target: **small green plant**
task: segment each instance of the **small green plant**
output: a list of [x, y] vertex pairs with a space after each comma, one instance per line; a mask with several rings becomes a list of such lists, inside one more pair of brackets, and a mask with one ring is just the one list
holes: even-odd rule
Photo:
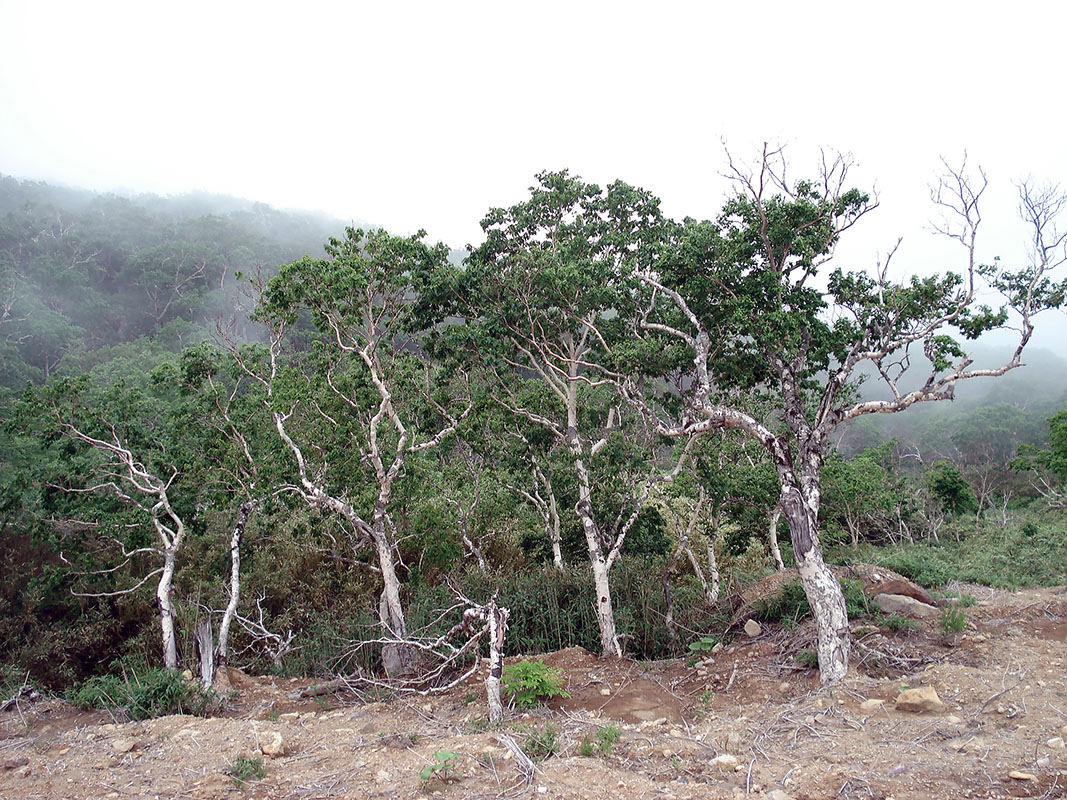
[[262, 757], [251, 757], [239, 756], [228, 766], [225, 772], [230, 776], [235, 787], [239, 787], [251, 780], [262, 779], [266, 774]]
[[722, 639], [716, 636], [703, 636], [687, 645], [691, 654], [698, 656], [703, 653], [711, 651]]
[[901, 632], [917, 628], [917, 623], [912, 619], [895, 614], [887, 614], [882, 617], [880, 621], [885, 627], [894, 632]]
[[267, 715], [266, 718], [269, 721], [274, 722], [279, 720], [281, 713], [280, 709], [276, 708], [272, 708]]
[[579, 754], [584, 757], [589, 757], [595, 754], [603, 756], [609, 755], [614, 744], [618, 742], [621, 737], [621, 732], [615, 725], [611, 724], [597, 729], [594, 736], [587, 735], [583, 737], [578, 750]]
[[819, 663], [818, 652], [809, 649], [798, 651], [794, 657], [797, 664], [805, 668], [814, 669], [818, 667]]
[[120, 677], [112, 675], [95, 676], [67, 693], [68, 700], [82, 709], [100, 708], [122, 713], [134, 720], [142, 720], [170, 714], [185, 713], [202, 715], [218, 705], [218, 699], [212, 692], [205, 690], [197, 683], [183, 680], [181, 674], [174, 670], [152, 669], [139, 674], [131, 673]]
[[542, 729], [535, 729], [525, 736], [523, 751], [533, 760], [541, 762], [557, 752], [559, 730], [550, 723], [546, 723]]
[[941, 625], [942, 629], [946, 635], [958, 634], [963, 631], [966, 626], [966, 615], [962, 608], [954, 606], [948, 606], [941, 612]]
[[503, 666], [503, 680], [506, 690], [513, 696], [516, 706], [521, 709], [533, 707], [548, 699], [555, 697], [570, 697], [569, 693], [562, 688], [563, 684], [562, 671], [548, 666], [541, 661], [522, 660], [514, 664]]
[[434, 761], [420, 771], [420, 778], [425, 782], [434, 779], [451, 780], [463, 777], [457, 770], [460, 754], [452, 751], [442, 749], [434, 752], [433, 757]]

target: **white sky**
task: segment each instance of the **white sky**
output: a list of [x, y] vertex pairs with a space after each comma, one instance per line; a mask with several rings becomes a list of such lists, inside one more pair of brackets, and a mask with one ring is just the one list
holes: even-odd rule
[[618, 177], [657, 193], [670, 216], [712, 217], [724, 197], [722, 141], [746, 158], [766, 139], [789, 144], [795, 177], [809, 172], [818, 146], [850, 151], [857, 160], [856, 184], [877, 187], [882, 204], [840, 252], [849, 262], [866, 266], [904, 235], [897, 268], [914, 272], [962, 266], [954, 249], [935, 245], [925, 226], [933, 214], [928, 191], [942, 155], [958, 162], [965, 148], [990, 176], [984, 256], [1021, 257], [1025, 231], [1015, 222], [1014, 182], [1028, 175], [1067, 185], [1063, 52], [1067, 5], [1050, 2], [977, 3], [675, 2], [375, 2], [203, 2], [0, 0], [0, 173], [106, 190], [136, 190], [170, 194], [204, 190], [374, 222], [404, 234], [421, 227], [455, 247], [480, 240], [479, 222], [488, 208], [520, 201], [538, 170], [563, 168], [602, 184]]

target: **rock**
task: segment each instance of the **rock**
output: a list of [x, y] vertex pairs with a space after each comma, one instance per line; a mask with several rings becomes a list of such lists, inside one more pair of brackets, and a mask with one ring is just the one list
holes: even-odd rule
[[721, 652], [724, 648], [723, 642], [718, 642], [711, 648], [711, 653], [715, 654]]
[[112, 746], [116, 753], [123, 754], [131, 752], [136, 746], [136, 742], [133, 740], [125, 738], [121, 738], [113, 741]]
[[191, 682], [194, 680], [193, 673], [187, 669], [182, 671], [181, 676], [184, 682]]
[[925, 605], [936, 606], [938, 601], [921, 586], [905, 579], [889, 579], [865, 587], [864, 592], [870, 596], [883, 594], [909, 597]]
[[751, 638], [758, 637], [762, 632], [762, 628], [758, 622], [753, 619], [749, 619], [744, 626], [744, 633]]
[[8, 759], [4, 763], [4, 770], [14, 770], [29, 764], [29, 759], [25, 756], [19, 756]]
[[727, 735], [726, 742], [726, 749], [730, 751], [736, 751], [740, 749], [741, 741], [742, 738], [740, 733], [736, 731], [732, 731]]
[[1047, 740], [1047, 745], [1052, 748], [1061, 749], [1065, 748], [1065, 740], [1061, 737], [1055, 737]]
[[788, 682], [783, 681], [779, 684], [778, 688], [780, 692], [784, 693], [788, 692], [791, 687]]
[[897, 710], [911, 712], [929, 712], [940, 711], [944, 709], [944, 704], [938, 696], [935, 688], [927, 686], [904, 690], [896, 697], [895, 706]]
[[611, 689], [609, 688], [601, 688], [599, 691], [600, 695], [605, 696], [610, 696], [611, 694]]
[[765, 800], [793, 800], [792, 796], [781, 790], [777, 789], [768, 792], [765, 796]]
[[376, 781], [379, 783], [387, 783], [391, 781], [391, 777], [390, 773], [385, 770], [378, 770], [376, 774]]
[[1009, 773], [1009, 777], [1015, 780], [1024, 781], [1035, 781], [1038, 779], [1034, 774], [1021, 771], [1013, 771]]
[[261, 752], [269, 757], [274, 758], [286, 755], [286, 745], [283, 737], [281, 733], [277, 731], [271, 731], [266, 734], [266, 741], [262, 742], [260, 748]]
[[936, 617], [940, 614], [940, 610], [934, 606], [924, 603], [906, 595], [888, 594], [876, 594], [872, 599], [876, 606], [884, 613], [911, 617], [922, 618]]
[[870, 713], [877, 711], [883, 707], [886, 702], [882, 699], [868, 699], [861, 703], [860, 706], [861, 712]]
[[736, 756], [729, 754], [720, 754], [711, 760], [711, 765], [716, 766], [724, 770], [732, 770], [737, 768], [739, 764], [739, 760]]

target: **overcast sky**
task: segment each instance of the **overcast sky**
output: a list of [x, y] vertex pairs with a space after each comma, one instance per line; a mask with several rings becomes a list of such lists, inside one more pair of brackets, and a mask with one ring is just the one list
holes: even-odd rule
[[973, 3], [661, 2], [334, 2], [145, 2], [0, 0], [0, 173], [106, 190], [178, 193], [201, 189], [378, 223], [403, 234], [420, 228], [455, 247], [480, 240], [479, 221], [489, 207], [518, 202], [539, 170], [563, 168], [602, 184], [617, 177], [655, 192], [671, 216], [711, 217], [723, 199], [724, 140], [734, 154], [749, 158], [765, 139], [788, 145], [796, 177], [810, 171], [819, 146], [852, 152], [857, 185], [877, 188], [882, 207], [859, 228], [841, 254], [853, 264], [869, 264], [903, 235], [898, 269], [925, 271], [961, 265], [954, 249], [933, 244], [928, 186], [939, 171], [941, 155], [957, 163], [965, 150], [989, 174], [984, 255], [1021, 258], [1024, 232], [1015, 221], [1015, 182], [1027, 176], [1067, 184], [1062, 79], [1067, 7], [1053, 2]]

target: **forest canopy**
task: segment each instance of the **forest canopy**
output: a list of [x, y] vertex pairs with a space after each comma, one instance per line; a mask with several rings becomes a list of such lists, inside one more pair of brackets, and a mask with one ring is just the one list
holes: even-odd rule
[[[58, 687], [119, 666], [208, 669], [232, 663], [291, 672], [384, 671], [391, 679], [444, 678], [486, 644], [458, 644], [457, 597], [489, 627], [498, 602], [510, 610], [508, 649], [534, 651], [580, 644], [606, 655], [666, 655], [721, 625], [723, 590], [783, 566], [795, 566], [815, 616], [822, 681], [838, 681], [847, 669], [850, 637], [844, 594], [826, 565], [874, 548], [903, 571], [916, 547], [986, 541], [990, 529], [1032, 531], [1051, 514], [1062, 537], [1065, 364], [1054, 354], [1025, 350], [1040, 313], [1058, 313], [1064, 295], [1062, 198], [1051, 186], [1021, 185], [1021, 208], [1032, 237], [1029, 263], [982, 265], [977, 258], [983, 174], [946, 167], [934, 197], [949, 219], [942, 232], [960, 246], [957, 269], [922, 278], [836, 267], [833, 249], [877, 204], [850, 183], [846, 159], [827, 159], [807, 181], [787, 182], [783, 152], [765, 150], [752, 166], [730, 162], [734, 191], [714, 220], [669, 220], [652, 193], [619, 181], [601, 188], [565, 171], [541, 173], [523, 203], [487, 211], [484, 243], [463, 254], [425, 240], [222, 198], [121, 198], [0, 177], [0, 446], [3, 567], [0, 576], [0, 660]], [[1006, 352], [973, 341], [1004, 326], [1017, 333]]]

